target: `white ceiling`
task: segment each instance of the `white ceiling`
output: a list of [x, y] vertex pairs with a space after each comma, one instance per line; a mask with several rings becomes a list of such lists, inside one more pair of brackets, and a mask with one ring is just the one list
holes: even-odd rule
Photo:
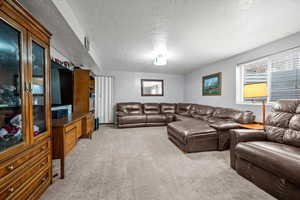
[[[190, 72], [204, 65], [238, 54], [294, 33], [300, 31], [300, 0], [294, 0], [171, 0], [66, 0], [89, 37], [101, 61], [103, 67], [107, 70], [119, 70], [182, 74]], [[153, 66], [153, 50], [159, 46], [166, 46], [169, 53], [168, 66]]]

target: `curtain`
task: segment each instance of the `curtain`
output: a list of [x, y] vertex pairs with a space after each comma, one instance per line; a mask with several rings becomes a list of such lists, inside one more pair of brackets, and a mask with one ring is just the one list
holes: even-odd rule
[[113, 108], [114, 96], [114, 77], [110, 76], [97, 76], [95, 82], [96, 80], [96, 100], [95, 105], [96, 103], [96, 109], [95, 114], [97, 119], [98, 117], [100, 124], [107, 123], [113, 123], [114, 121], [114, 112]]

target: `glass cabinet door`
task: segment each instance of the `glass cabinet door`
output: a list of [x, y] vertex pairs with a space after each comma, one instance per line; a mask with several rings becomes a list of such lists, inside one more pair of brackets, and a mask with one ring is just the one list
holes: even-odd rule
[[23, 46], [22, 42], [26, 33], [24, 30], [17, 29], [15, 24], [13, 25], [8, 23], [6, 17], [0, 13], [0, 153], [15, 146], [25, 145], [26, 141], [25, 127], [23, 122], [25, 121], [25, 106], [22, 105], [25, 101], [25, 97], [22, 88], [25, 77], [21, 74], [25, 74], [22, 62], [22, 55], [25, 53], [21, 50]]
[[35, 137], [47, 132], [47, 121], [46, 114], [47, 112], [46, 99], [46, 48], [42, 44], [37, 42], [33, 39], [31, 39], [31, 62], [30, 66], [31, 70], [31, 87], [30, 85], [32, 97], [31, 99], [32, 103], [32, 130], [34, 137]]

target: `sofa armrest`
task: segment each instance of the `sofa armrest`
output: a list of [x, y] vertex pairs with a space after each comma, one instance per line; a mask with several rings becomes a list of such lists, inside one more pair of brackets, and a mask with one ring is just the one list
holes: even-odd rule
[[118, 111], [116, 111], [115, 114], [116, 117], [115, 120], [116, 118], [115, 122], [118, 126], [119, 124], [119, 118], [124, 117], [122, 116], [126, 116], [126, 113]]
[[196, 114], [192, 114], [192, 116], [193, 118], [205, 121], [207, 121], [209, 117], [208, 115], [202, 115]]
[[234, 170], [235, 168], [235, 162], [236, 158], [235, 151], [235, 147], [236, 147], [238, 143], [242, 142], [255, 141], [265, 141], [267, 137], [266, 138], [266, 134], [264, 130], [259, 130], [241, 129], [235, 129], [230, 131], [230, 160], [231, 166]]
[[240, 124], [239, 124], [235, 122], [221, 122], [219, 123], [213, 123], [209, 124], [211, 127], [222, 131], [232, 129], [236, 129], [240, 127]]
[[235, 130], [231, 130], [231, 137], [236, 143], [236, 144], [240, 142], [257, 141], [262, 141], [266, 140], [266, 134], [264, 130], [260, 130], [246, 129], [233, 129]]

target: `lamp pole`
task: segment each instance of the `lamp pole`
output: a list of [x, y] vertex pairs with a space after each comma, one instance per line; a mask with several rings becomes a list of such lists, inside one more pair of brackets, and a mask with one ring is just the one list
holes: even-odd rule
[[262, 103], [262, 113], [263, 117], [262, 121], [264, 121], [262, 123], [264, 127], [265, 125], [265, 117], [266, 107], [265, 100], [263, 100]]

